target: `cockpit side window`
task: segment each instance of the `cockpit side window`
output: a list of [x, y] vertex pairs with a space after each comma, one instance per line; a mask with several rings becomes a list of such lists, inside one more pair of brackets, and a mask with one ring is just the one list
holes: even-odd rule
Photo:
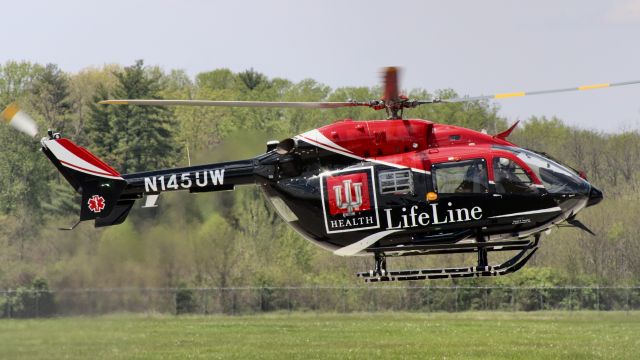
[[493, 168], [496, 193], [501, 194], [532, 194], [537, 193], [537, 189], [535, 186], [533, 181], [526, 171], [513, 160], [503, 157], [495, 157], [493, 160]]
[[453, 193], [488, 193], [488, 187], [487, 168], [485, 159], [476, 159], [464, 161], [434, 164], [432, 167], [432, 176], [434, 188], [437, 192], [442, 194]]

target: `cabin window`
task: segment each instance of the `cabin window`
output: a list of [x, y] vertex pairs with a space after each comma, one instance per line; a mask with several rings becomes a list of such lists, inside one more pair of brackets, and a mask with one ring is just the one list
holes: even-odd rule
[[432, 176], [434, 188], [437, 192], [442, 194], [453, 193], [488, 193], [488, 182], [486, 161], [483, 159], [473, 159], [475, 160], [460, 161], [456, 162], [435, 164], [432, 167]]
[[496, 157], [493, 161], [494, 178], [496, 190], [496, 193], [503, 194], [529, 194], [536, 193], [537, 191], [532, 179], [523, 168], [513, 161], [507, 158], [501, 157]]
[[394, 170], [390, 171], [381, 171], [378, 176], [379, 177], [380, 193], [383, 194], [413, 194], [414, 190], [412, 175], [410, 170]]

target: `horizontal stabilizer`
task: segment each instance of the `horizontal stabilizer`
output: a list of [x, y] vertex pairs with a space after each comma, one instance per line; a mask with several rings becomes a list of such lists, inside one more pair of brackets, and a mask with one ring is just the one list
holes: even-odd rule
[[150, 194], [145, 197], [145, 204], [141, 207], [144, 208], [153, 208], [158, 207], [157, 203], [159, 196], [159, 195], [154, 194]]

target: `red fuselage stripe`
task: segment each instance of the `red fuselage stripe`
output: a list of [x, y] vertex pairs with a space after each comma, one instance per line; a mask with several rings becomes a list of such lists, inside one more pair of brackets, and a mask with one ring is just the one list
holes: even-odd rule
[[360, 160], [368, 161], [386, 165], [394, 167], [407, 168], [416, 171], [430, 173], [428, 170], [417, 168], [412, 167], [412, 166], [400, 163], [396, 163], [388, 160], [380, 160], [371, 158], [367, 158], [359, 156], [353, 153], [348, 153], [344, 151], [319, 142], [301, 135], [299, 136], [306, 141], [316, 143], [319, 147], [323, 148], [325, 147], [341, 155], [359, 159]]
[[[354, 155], [356, 155], [351, 152], [352, 151], [346, 152], [344, 150], [331, 146], [312, 139], [302, 135], [299, 135], [303, 138], [308, 141], [324, 146], [336, 151], [343, 153], [350, 153]], [[358, 158], [363, 158], [359, 156], [358, 156]]]

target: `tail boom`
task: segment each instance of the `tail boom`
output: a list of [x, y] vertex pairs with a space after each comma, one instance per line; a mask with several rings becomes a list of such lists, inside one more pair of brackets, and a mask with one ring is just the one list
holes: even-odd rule
[[255, 183], [255, 159], [144, 172], [125, 174], [121, 174], [85, 149], [68, 140], [55, 135], [41, 140], [42, 150], [59, 171], [82, 197], [80, 209], [80, 221], [95, 220], [95, 227], [114, 225], [122, 223], [126, 218], [135, 201], [146, 195], [156, 195], [164, 191], [187, 190], [193, 193], [228, 190], [233, 190], [235, 186]]
[[255, 184], [254, 169], [254, 160], [246, 160], [213, 164], [135, 173], [122, 175], [128, 184], [126, 191], [141, 194], [157, 194], [168, 191], [185, 190], [192, 192], [205, 192], [212, 191], [233, 190], [236, 185]]

